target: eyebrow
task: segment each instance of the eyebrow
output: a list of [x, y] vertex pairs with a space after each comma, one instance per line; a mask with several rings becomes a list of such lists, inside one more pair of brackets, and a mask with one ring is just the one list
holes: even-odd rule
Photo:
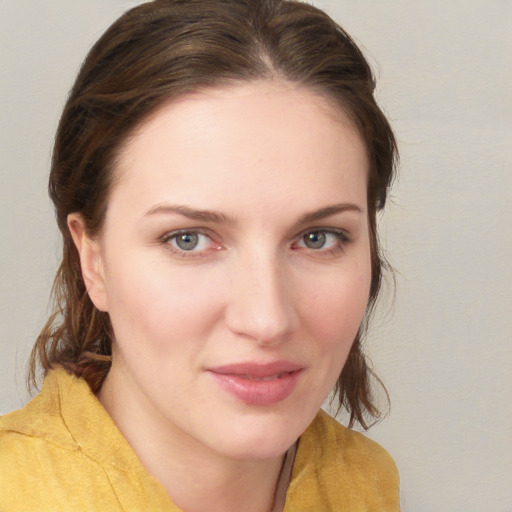
[[[193, 220], [208, 222], [219, 224], [235, 224], [234, 219], [222, 213], [211, 210], [203, 209], [197, 209], [182, 205], [158, 204], [150, 209], [144, 217], [159, 214], [178, 214]], [[300, 217], [297, 223], [298, 225], [305, 224], [321, 220], [334, 215], [348, 211], [353, 211], [358, 213], [362, 213], [362, 209], [354, 203], [340, 203], [325, 207], [315, 211], [306, 213]]]
[[301, 216], [298, 222], [299, 225], [306, 224], [324, 219], [333, 216], [337, 214], [346, 212], [351, 211], [359, 213], [363, 213], [362, 209], [355, 204], [351, 203], [338, 203], [340, 204], [331, 205], [312, 212], [307, 213]]
[[178, 214], [193, 220], [195, 220], [220, 224], [233, 224], [234, 220], [224, 214], [210, 210], [192, 208], [184, 205], [178, 205], [158, 204], [149, 210], [144, 216], [149, 216], [157, 214]]

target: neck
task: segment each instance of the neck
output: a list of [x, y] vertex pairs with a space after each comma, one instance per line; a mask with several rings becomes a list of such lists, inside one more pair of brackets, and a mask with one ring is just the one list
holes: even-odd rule
[[275, 499], [275, 492], [282, 464], [283, 457], [267, 460], [248, 461], [228, 460], [197, 449], [178, 453], [175, 447], [160, 451], [160, 457], [155, 453], [145, 452], [143, 463], [151, 474], [159, 480], [173, 500], [177, 507], [188, 512], [232, 512], [243, 510], [249, 512], [271, 512]]
[[133, 410], [132, 403], [124, 398], [127, 393], [118, 393], [107, 377], [98, 397], [101, 402], [148, 472], [160, 482], [177, 507], [188, 512], [238, 512], [242, 509], [246, 512], [274, 512], [278, 483], [283, 465], [284, 454], [268, 459], [237, 459], [224, 456], [198, 442], [180, 429], [161, 418], [155, 422], [155, 415], [141, 413], [140, 409]]

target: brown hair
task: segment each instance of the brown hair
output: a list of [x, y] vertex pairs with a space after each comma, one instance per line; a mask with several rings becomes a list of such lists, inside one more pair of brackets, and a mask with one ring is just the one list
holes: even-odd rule
[[89, 298], [82, 278], [79, 257], [67, 226], [67, 216], [79, 211], [92, 237], [102, 229], [109, 191], [113, 185], [116, 156], [133, 131], [163, 103], [183, 94], [236, 82], [278, 78], [305, 86], [326, 96], [349, 116], [364, 138], [369, 158], [368, 208], [371, 244], [372, 278], [367, 313], [336, 386], [340, 405], [350, 413], [350, 425], [357, 421], [367, 429], [365, 418], [380, 416], [369, 387], [372, 373], [365, 359], [361, 344], [363, 332], [379, 291], [383, 266], [377, 237], [376, 214], [384, 206], [388, 189], [392, 180], [397, 151], [391, 127], [373, 98], [375, 83], [370, 69], [361, 52], [349, 36], [322, 11], [303, 2], [279, 0], [155, 0], [131, 9], [115, 22], [91, 49], [71, 90], [58, 127], [53, 154], [49, 185], [50, 196], [55, 206], [58, 225], [63, 237], [63, 256], [53, 286], [54, 310], [38, 338], [31, 355], [29, 379], [35, 383], [38, 362], [45, 373], [57, 364], [74, 374], [85, 378], [94, 392], [99, 390], [110, 368], [112, 331], [108, 314], [96, 309]]

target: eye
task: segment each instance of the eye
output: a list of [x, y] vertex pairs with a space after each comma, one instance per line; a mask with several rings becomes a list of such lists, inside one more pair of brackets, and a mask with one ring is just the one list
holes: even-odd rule
[[319, 249], [323, 248], [327, 241], [328, 236], [325, 232], [317, 231], [315, 232], [311, 232], [303, 235], [302, 239], [306, 247], [313, 249]]
[[216, 250], [220, 248], [220, 245], [215, 243], [210, 236], [199, 231], [195, 230], [181, 230], [166, 234], [161, 241], [168, 245], [171, 250], [180, 253], [184, 256], [188, 253], [192, 253], [192, 254], [204, 252], [211, 249]]
[[306, 232], [301, 235], [296, 243], [296, 247], [301, 248], [308, 249], [321, 252], [321, 251], [330, 252], [343, 248], [343, 246], [350, 242], [350, 238], [344, 231], [335, 229], [314, 229]]
[[195, 249], [199, 244], [200, 238], [198, 233], [180, 233], [182, 234], [175, 235], [173, 239], [172, 239], [178, 248], [187, 251], [191, 251]]

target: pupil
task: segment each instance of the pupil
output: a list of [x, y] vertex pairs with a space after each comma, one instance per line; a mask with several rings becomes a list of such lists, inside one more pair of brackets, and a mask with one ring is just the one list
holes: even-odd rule
[[185, 250], [191, 250], [195, 248], [198, 244], [198, 235], [193, 233], [185, 233], [178, 236], [176, 240], [176, 243], [180, 249]]
[[306, 246], [313, 249], [317, 249], [321, 248], [325, 245], [326, 237], [325, 233], [319, 232], [313, 232], [305, 235], [304, 240]]

